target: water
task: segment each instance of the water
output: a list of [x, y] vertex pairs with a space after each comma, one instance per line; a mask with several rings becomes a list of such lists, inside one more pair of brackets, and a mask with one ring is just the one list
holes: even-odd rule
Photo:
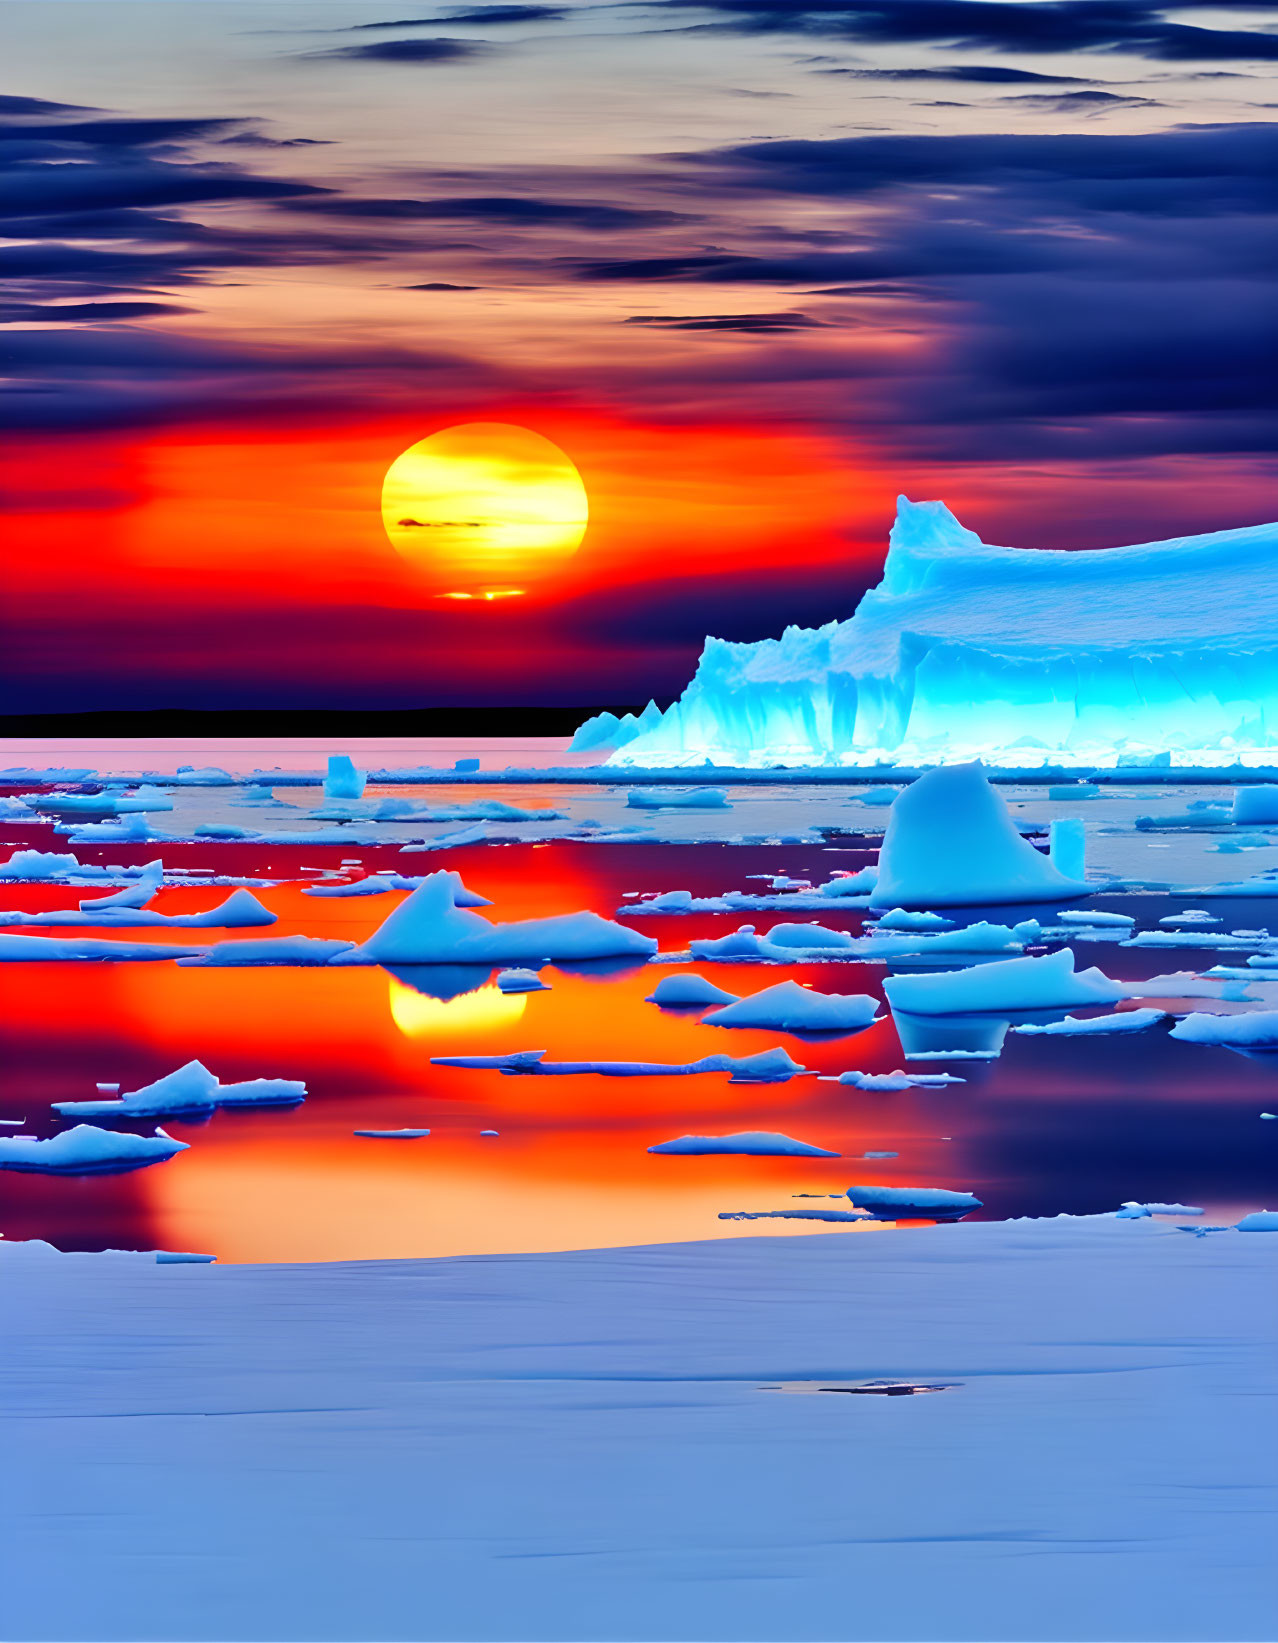
[[[311, 1096], [295, 1111], [218, 1113], [206, 1122], [165, 1122], [192, 1149], [171, 1162], [122, 1176], [76, 1179], [0, 1174], [0, 1227], [8, 1238], [42, 1237], [65, 1249], [160, 1248], [210, 1251], [226, 1262], [327, 1260], [561, 1249], [703, 1238], [883, 1232], [786, 1221], [722, 1222], [720, 1211], [802, 1208], [801, 1193], [842, 1193], [851, 1182], [970, 1189], [985, 1201], [978, 1218], [1105, 1211], [1130, 1198], [1201, 1204], [1209, 1221], [1232, 1219], [1273, 1199], [1273, 1127], [1257, 1120], [1274, 1106], [1274, 1074], [1265, 1062], [1167, 1039], [1165, 1028], [1096, 1040], [1009, 1036], [999, 1060], [910, 1064], [958, 1072], [967, 1083], [884, 1095], [804, 1078], [782, 1085], [731, 1085], [723, 1075], [665, 1079], [521, 1078], [430, 1066], [431, 1055], [546, 1050], [550, 1059], [688, 1060], [719, 1049], [742, 1054], [780, 1044], [817, 1072], [890, 1071], [904, 1063], [890, 1012], [865, 1032], [816, 1042], [767, 1031], [723, 1031], [643, 1002], [665, 966], [547, 970], [550, 992], [506, 996], [481, 977], [453, 998], [435, 997], [383, 970], [185, 969], [165, 964], [1, 964], [0, 969], [0, 1115], [51, 1134], [50, 1101], [92, 1098], [99, 1080], [134, 1088], [197, 1056], [225, 1081], [268, 1075], [306, 1079]], [[849, 836], [825, 845], [523, 843], [475, 845], [440, 856], [404, 857], [396, 846], [163, 845], [166, 866], [293, 880], [256, 893], [281, 917], [271, 933], [363, 938], [389, 911], [391, 897], [332, 901], [302, 896], [303, 868], [357, 855], [367, 869], [457, 867], [504, 920], [588, 908], [611, 916], [628, 892], [688, 888], [700, 896], [759, 887], [751, 875], [783, 872], [818, 880], [873, 859], [872, 840]], [[776, 1130], [844, 1154], [831, 1160], [650, 1156], [648, 1146], [683, 1133]], [[700, 966], [719, 986], [744, 993], [790, 976], [824, 990], [881, 994], [882, 965]], [[1219, 955], [1135, 950], [1077, 940], [1078, 961], [1127, 978], [1214, 963]], [[671, 951], [753, 915], [648, 917], [640, 927]], [[78, 892], [57, 886], [4, 885], [0, 904], [28, 910], [71, 905]], [[195, 911], [223, 898], [225, 889], [165, 888], [154, 904], [161, 912]], [[1263, 903], [1194, 897], [1232, 927], [1264, 923]], [[1147, 894], [1105, 901], [1148, 925], [1183, 902]], [[157, 853], [155, 845], [79, 847], [81, 860], [138, 863]], [[402, 1142], [355, 1138], [354, 1129], [430, 1128], [429, 1138]], [[58, 847], [43, 829], [0, 827], [6, 845]], [[822, 922], [855, 932], [861, 915], [833, 910]], [[193, 932], [137, 931], [138, 938], [179, 941]]]

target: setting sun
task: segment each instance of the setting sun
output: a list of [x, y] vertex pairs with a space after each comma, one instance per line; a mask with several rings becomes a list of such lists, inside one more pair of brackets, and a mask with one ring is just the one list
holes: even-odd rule
[[385, 476], [381, 502], [384, 527], [396, 550], [432, 577], [449, 583], [451, 593], [479, 597], [513, 596], [529, 581], [541, 579], [559, 569], [581, 544], [589, 517], [586, 490], [575, 465], [557, 445], [531, 430], [503, 423], [472, 423], [445, 429], [413, 445], [396, 459]]

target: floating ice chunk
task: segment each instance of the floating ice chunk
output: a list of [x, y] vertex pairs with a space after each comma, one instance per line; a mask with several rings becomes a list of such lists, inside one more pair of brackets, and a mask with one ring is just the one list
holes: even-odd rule
[[1136, 919], [1130, 915], [1107, 911], [1068, 909], [1056, 913], [1056, 921], [1062, 925], [1102, 928], [1124, 928], [1134, 926]]
[[1278, 785], [1240, 786], [1235, 793], [1229, 819], [1237, 825], [1278, 824]]
[[1229, 1047], [1248, 1047], [1278, 1049], [1278, 1011], [1254, 1011], [1239, 1014], [1219, 1015], [1196, 1012], [1188, 1014], [1171, 1029], [1170, 1036], [1186, 1042]]
[[1244, 881], [1237, 881], [1194, 887], [1191, 893], [1203, 895], [1222, 896], [1269, 897], [1278, 896], [1278, 879], [1255, 878]]
[[1278, 1114], [1274, 1114], [1266, 1112], [1262, 1112], [1259, 1117], [1263, 1120], [1273, 1120], [1278, 1119]]
[[216, 1262], [217, 1257], [211, 1254], [181, 1251], [155, 1251], [156, 1264], [211, 1264]]
[[297, 1106], [307, 1095], [305, 1082], [265, 1078], [224, 1085], [197, 1059], [154, 1082], [115, 1100], [53, 1103], [62, 1116], [123, 1118], [209, 1112], [215, 1107]]
[[898, 1157], [900, 1153], [893, 1151], [868, 1151], [861, 1155], [862, 1161], [887, 1159]]
[[389, 893], [396, 888], [389, 876], [371, 876], [349, 882], [333, 884], [314, 883], [306, 885], [301, 893], [308, 896], [323, 898], [361, 898]]
[[687, 809], [726, 809], [732, 807], [725, 790], [716, 788], [631, 787], [627, 795], [628, 808], [651, 810], [672, 808]]
[[646, 958], [657, 950], [657, 941], [589, 911], [495, 925], [477, 913], [454, 906], [455, 874], [431, 874], [399, 907], [395, 908], [364, 944], [336, 960], [340, 963], [424, 964], [435, 963], [532, 963], [630, 956]]
[[687, 1063], [659, 1063], [614, 1061], [545, 1062], [545, 1051], [512, 1052], [504, 1055], [431, 1057], [432, 1064], [477, 1070], [497, 1070], [508, 1076], [571, 1076], [589, 1074], [612, 1077], [692, 1076], [707, 1073], [728, 1072], [736, 1082], [783, 1082], [808, 1071], [791, 1059], [784, 1049], [778, 1048], [740, 1057], [715, 1053]]
[[286, 937], [218, 942], [202, 954], [180, 959], [180, 963], [187, 966], [238, 967], [276, 966], [321, 966], [327, 964], [339, 955], [354, 950], [354, 942], [295, 935]]
[[418, 843], [412, 843], [401, 846], [402, 853], [420, 853], [459, 847], [470, 844], [484, 842], [488, 836], [487, 824], [481, 821], [472, 826]]
[[1202, 808], [1188, 808], [1182, 812], [1168, 812], [1160, 814], [1139, 816], [1134, 820], [1136, 829], [1142, 831], [1177, 830], [1192, 830], [1229, 825], [1231, 818], [1230, 812], [1221, 807], [1207, 806]]
[[993, 1014], [1095, 1003], [1111, 1003], [1128, 995], [1123, 984], [1111, 979], [1096, 967], [1075, 973], [1073, 951], [1068, 946], [1048, 955], [997, 961], [967, 970], [887, 977], [883, 987], [893, 1009], [924, 1015], [976, 1012]]
[[816, 893], [827, 898], [858, 897], [870, 894], [878, 883], [878, 869], [868, 866], [857, 872], [833, 877], [825, 883], [817, 887]]
[[1100, 796], [1100, 789], [1093, 784], [1081, 781], [1078, 782], [1048, 786], [1047, 797], [1049, 801], [1078, 801], [1095, 799]]
[[1236, 1229], [1241, 1232], [1278, 1232], [1278, 1212], [1266, 1210], [1250, 1212], [1236, 1223]]
[[494, 1129], [482, 1129], [479, 1133], [481, 1138], [497, 1138], [500, 1132]]
[[[1182, 998], [1205, 997], [1224, 1001], [1253, 1002], [1256, 995], [1247, 992], [1245, 986], [1223, 977], [1215, 969], [1205, 977], [1192, 972], [1178, 972], [1123, 983], [1126, 996], [1135, 998], [1148, 997]], [[1248, 972], [1240, 972], [1248, 981], [1263, 979]]]
[[702, 1007], [734, 1002], [737, 996], [718, 987], [703, 977], [694, 973], [685, 972], [662, 977], [645, 1001], [664, 1007]]
[[763, 956], [765, 944], [756, 933], [755, 925], [741, 925], [736, 931], [719, 938], [694, 939], [689, 945], [692, 959], [728, 960]]
[[1115, 1218], [1142, 1218], [1160, 1215], [1182, 1215], [1197, 1216], [1205, 1213], [1201, 1207], [1173, 1203], [1125, 1201], [1117, 1213]]
[[1065, 877], [1080, 881], [1085, 879], [1086, 835], [1084, 822], [1078, 817], [1055, 818], [1050, 822], [1049, 835], [1049, 861]]
[[797, 1157], [840, 1157], [840, 1153], [796, 1140], [779, 1132], [738, 1132], [719, 1136], [697, 1135], [690, 1134], [649, 1147], [647, 1151], [654, 1154], [686, 1156], [723, 1155]]
[[849, 801], [871, 807], [890, 806], [902, 790], [901, 788], [882, 786], [868, 789], [851, 795]]
[[88, 1117], [93, 1116], [151, 1116], [211, 1112], [217, 1103], [218, 1079], [198, 1060], [192, 1060], [173, 1072], [116, 1100], [53, 1102], [54, 1109], [64, 1116]]
[[0, 879], [14, 879], [28, 881], [55, 881], [99, 871], [91, 868], [86, 869], [72, 853], [44, 852], [34, 849], [14, 850], [8, 860], [0, 864]]
[[1002, 797], [990, 786], [978, 764], [943, 766], [925, 774], [904, 790], [892, 807], [878, 865], [878, 881], [872, 895], [872, 907], [915, 908], [1009, 902], [1043, 901], [1089, 888], [1080, 879], [1067, 877], [1022, 837]]
[[365, 773], [357, 770], [348, 755], [331, 755], [328, 760], [328, 767], [324, 787], [325, 796], [330, 799], [361, 799], [367, 780]]
[[936, 931], [954, 927], [955, 921], [929, 911], [918, 911], [895, 908], [879, 917], [875, 925], [875, 930], [892, 931]]
[[890, 1188], [868, 1185], [855, 1185], [847, 1189], [847, 1196], [854, 1206], [867, 1211], [876, 1219], [885, 1220], [925, 1218], [940, 1220], [956, 1220], [983, 1206], [981, 1201], [970, 1193], [931, 1188]]
[[153, 811], [171, 811], [174, 805], [170, 796], [151, 786], [143, 785], [131, 793], [31, 793], [18, 796], [30, 809], [64, 817], [85, 816], [95, 817], [118, 816]]
[[928, 1088], [966, 1082], [961, 1078], [947, 1074], [908, 1074], [901, 1070], [878, 1074], [852, 1070], [840, 1074], [834, 1082], [868, 1091], [887, 1092], [899, 1092], [915, 1086]]
[[43, 1140], [28, 1136], [0, 1137], [0, 1168], [22, 1172], [75, 1175], [120, 1173], [164, 1161], [189, 1148], [188, 1144], [174, 1140], [158, 1127], [151, 1138], [81, 1124]]
[[864, 1211], [818, 1208], [808, 1209], [793, 1209], [762, 1211], [741, 1211], [719, 1212], [718, 1219], [726, 1221], [751, 1221], [761, 1219], [779, 1219], [817, 1221], [830, 1223], [841, 1222], [862, 1222], [871, 1218]]
[[548, 985], [535, 970], [523, 968], [502, 969], [496, 977], [496, 985], [502, 993], [524, 993], [541, 990], [550, 990]]
[[623, 746], [660, 723], [662, 715], [655, 702], [651, 699], [640, 715], [627, 713], [619, 717], [606, 710], [585, 721], [577, 730], [569, 745], [569, 752], [592, 751], [598, 749], [613, 749]]
[[1195, 929], [1165, 930], [1140, 931], [1120, 944], [1125, 948], [1194, 948], [1221, 949], [1254, 947], [1257, 941], [1252, 938], [1238, 937], [1220, 932], [1203, 931]]
[[1076, 1018], [1068, 1015], [1061, 1021], [1042, 1024], [1021, 1024], [1012, 1029], [1015, 1033], [1031, 1035], [1088, 1036], [1132, 1033], [1143, 1030], [1166, 1018], [1166, 1012], [1151, 1008], [1118, 1012], [1091, 1018]]
[[163, 885], [163, 861], [158, 859], [145, 864], [138, 878], [125, 887], [105, 896], [80, 900], [79, 909], [86, 913], [112, 909], [139, 909], [145, 906]]
[[803, 923], [782, 923], [772, 926], [766, 933], [766, 941], [770, 946], [807, 951], [826, 950], [847, 950], [853, 947], [854, 939], [845, 932], [827, 928], [815, 922]]
[[1160, 918], [1158, 922], [1161, 926], [1200, 925], [1211, 925], [1218, 924], [1222, 921], [1205, 909], [1186, 909], [1180, 913], [1170, 914]]
[[300, 1104], [306, 1099], [307, 1089], [305, 1081], [274, 1078], [258, 1078], [231, 1084], [219, 1084], [215, 1093], [216, 1105], [223, 1108], [292, 1107]]
[[826, 994], [809, 989], [792, 980], [787, 980], [712, 1011], [703, 1017], [703, 1023], [728, 1028], [759, 1028], [793, 1032], [847, 1032], [859, 1030], [871, 1024], [877, 1015], [878, 1001], [870, 995]]
[[430, 1129], [416, 1129], [406, 1128], [393, 1130], [367, 1129], [358, 1129], [353, 1131], [354, 1136], [364, 1138], [405, 1140], [424, 1138], [431, 1134]]
[[880, 935], [877, 928], [853, 945], [857, 953], [872, 960], [885, 960], [899, 957], [954, 953], [979, 954], [990, 952], [1020, 952], [1025, 944], [1037, 940], [1042, 931], [1036, 920], [1028, 920], [1011, 927], [990, 924], [984, 921], [964, 927], [934, 934], [923, 932], [913, 935], [888, 932]]
[[4, 932], [0, 934], [0, 962], [58, 962], [71, 960], [88, 961], [153, 962], [196, 957], [202, 953], [201, 948], [72, 937], [62, 938], [15, 934]]

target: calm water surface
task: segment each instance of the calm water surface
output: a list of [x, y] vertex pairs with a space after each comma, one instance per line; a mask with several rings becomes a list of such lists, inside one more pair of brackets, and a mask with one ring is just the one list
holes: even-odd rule
[[[1167, 1039], [1165, 1028], [1101, 1040], [1009, 1037], [998, 1061], [910, 1064], [959, 1072], [967, 1083], [905, 1093], [870, 1093], [802, 1077], [784, 1085], [731, 1085], [723, 1075], [663, 1079], [521, 1078], [430, 1066], [431, 1055], [544, 1049], [552, 1059], [688, 1060], [717, 1050], [745, 1053], [779, 1044], [818, 1072], [894, 1070], [903, 1060], [891, 1014], [861, 1033], [814, 1042], [766, 1031], [723, 1031], [643, 1002], [665, 966], [546, 971], [552, 991], [504, 997], [484, 975], [394, 975], [380, 968], [192, 970], [165, 964], [5, 964], [0, 967], [0, 1115], [52, 1134], [51, 1101], [93, 1098], [98, 1080], [134, 1088], [197, 1056], [225, 1081], [272, 1075], [306, 1080], [311, 1096], [295, 1111], [218, 1113], [205, 1122], [166, 1122], [192, 1149], [170, 1162], [123, 1176], [73, 1179], [0, 1174], [0, 1228], [8, 1238], [43, 1237], [66, 1249], [155, 1248], [206, 1250], [229, 1262], [447, 1255], [830, 1230], [820, 1223], [720, 1222], [719, 1211], [800, 1208], [794, 1193], [841, 1193], [853, 1182], [970, 1188], [984, 1200], [983, 1218], [1103, 1211], [1130, 1197], [1202, 1204], [1210, 1220], [1232, 1218], [1273, 1198], [1273, 1149], [1258, 1112], [1275, 1106], [1275, 1075], [1263, 1062]], [[750, 875], [783, 871], [816, 880], [874, 858], [864, 839], [827, 846], [528, 844], [472, 846], [446, 856], [504, 920], [589, 908], [612, 916], [626, 891], [758, 889]], [[445, 859], [402, 856], [396, 846], [338, 849], [166, 843], [165, 865], [299, 879], [301, 866], [354, 855], [366, 866], [425, 872]], [[391, 910], [393, 896], [339, 901], [305, 897], [297, 881], [256, 892], [281, 918], [273, 931], [361, 939]], [[774, 1129], [844, 1154], [837, 1160], [649, 1156], [647, 1146], [682, 1134]], [[718, 985], [743, 993], [791, 976], [825, 990], [881, 993], [882, 965], [700, 966]], [[1078, 960], [1129, 977], [1210, 963], [1219, 955], [1142, 952], [1078, 941]], [[752, 918], [737, 914], [647, 918], [636, 924], [669, 951]], [[34, 910], [74, 903], [66, 886], [3, 886], [3, 906]], [[194, 911], [222, 900], [225, 889], [177, 887], [160, 892], [159, 911]], [[82, 861], [142, 862], [154, 846], [79, 847]], [[408, 1143], [355, 1139], [354, 1128], [430, 1128], [430, 1138]], [[1169, 906], [1165, 897], [1106, 901], [1152, 925]], [[1198, 899], [1235, 926], [1256, 922], [1254, 905]], [[823, 913], [823, 922], [856, 931], [859, 913]], [[137, 931], [138, 939], [181, 941], [193, 932]], [[896, 1159], [858, 1161], [865, 1151], [897, 1151]]]

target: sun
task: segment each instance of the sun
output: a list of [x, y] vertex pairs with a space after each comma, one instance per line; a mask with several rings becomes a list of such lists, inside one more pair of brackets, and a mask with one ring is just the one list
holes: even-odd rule
[[444, 597], [495, 598], [520, 594], [528, 584], [558, 572], [579, 547], [588, 524], [588, 499], [582, 477], [569, 457], [549, 439], [528, 429], [502, 423], [471, 423], [446, 428], [416, 443], [396, 458], [385, 475], [381, 504], [384, 527], [395, 549], [431, 579], [448, 590]]

